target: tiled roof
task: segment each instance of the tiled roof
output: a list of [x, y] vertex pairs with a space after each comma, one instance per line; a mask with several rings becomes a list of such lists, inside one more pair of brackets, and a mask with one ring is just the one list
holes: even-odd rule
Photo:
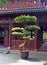
[[21, 8], [18, 9], [8, 10], [0, 10], [0, 14], [8, 14], [19, 13], [26, 13], [37, 12], [46, 12], [47, 11], [47, 7], [42, 7], [40, 8], [23, 8], [19, 9]]

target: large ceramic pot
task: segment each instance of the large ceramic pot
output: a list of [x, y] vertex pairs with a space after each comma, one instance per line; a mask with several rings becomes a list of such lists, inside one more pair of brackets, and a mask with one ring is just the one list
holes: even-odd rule
[[28, 59], [29, 53], [29, 51], [22, 51], [20, 52], [21, 54], [21, 58], [24, 59]]

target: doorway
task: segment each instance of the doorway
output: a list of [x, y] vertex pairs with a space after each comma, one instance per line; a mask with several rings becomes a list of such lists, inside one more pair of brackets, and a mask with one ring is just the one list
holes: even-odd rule
[[0, 46], [3, 45], [4, 45], [4, 27], [0, 27]]
[[42, 50], [47, 50], [47, 26], [44, 26], [43, 29], [43, 43], [40, 48]]
[[8, 46], [9, 40], [8, 42], [9, 36], [9, 31], [8, 33], [9, 29], [8, 27], [0, 27], [0, 46]]

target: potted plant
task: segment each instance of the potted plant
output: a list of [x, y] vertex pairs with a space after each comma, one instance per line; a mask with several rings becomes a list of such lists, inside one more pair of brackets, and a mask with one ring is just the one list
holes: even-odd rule
[[29, 55], [29, 50], [25, 50], [26, 39], [27, 40], [33, 40], [33, 38], [31, 38], [30, 34], [31, 36], [31, 30], [36, 30], [40, 29], [40, 27], [36, 25], [27, 25], [28, 22], [36, 22], [37, 20], [38, 19], [34, 16], [32, 16], [26, 15], [28, 16], [24, 15], [22, 15], [20, 16], [15, 18], [14, 21], [17, 23], [23, 24], [23, 27], [16, 27], [12, 28], [12, 35], [22, 36], [22, 39], [24, 39], [24, 42], [19, 45], [18, 46], [23, 48], [21, 52], [20, 50], [22, 60], [23, 59], [27, 59]]

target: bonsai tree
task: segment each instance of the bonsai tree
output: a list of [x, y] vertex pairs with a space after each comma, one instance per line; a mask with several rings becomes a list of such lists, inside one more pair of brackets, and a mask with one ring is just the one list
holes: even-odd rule
[[32, 16], [26, 15], [28, 16], [24, 15], [21, 15], [21, 16], [14, 18], [14, 21], [17, 23], [23, 24], [23, 27], [16, 27], [12, 28], [12, 35], [22, 36], [22, 39], [24, 39], [24, 42], [17, 46], [24, 48], [23, 49], [21, 57], [24, 59], [27, 59], [29, 54], [28, 50], [27, 52], [26, 50], [26, 54], [27, 55], [23, 56], [25, 53], [25, 47], [24, 49], [26, 42], [26, 40], [33, 40], [33, 38], [31, 38], [30, 34], [31, 36], [31, 30], [36, 30], [40, 29], [40, 27], [36, 25], [27, 25], [28, 21], [29, 23], [32, 22], [36, 22], [37, 20], [38, 19], [34, 16]]
[[12, 29], [12, 35], [15, 35], [19, 37], [21, 36], [23, 38], [20, 38], [25, 40], [21, 45], [20, 43], [19, 47], [23, 47], [23, 51], [24, 50], [24, 46], [26, 42], [26, 40], [32, 40], [32, 39], [29, 35], [32, 33], [28, 31], [24, 28], [17, 27], [13, 28]]

